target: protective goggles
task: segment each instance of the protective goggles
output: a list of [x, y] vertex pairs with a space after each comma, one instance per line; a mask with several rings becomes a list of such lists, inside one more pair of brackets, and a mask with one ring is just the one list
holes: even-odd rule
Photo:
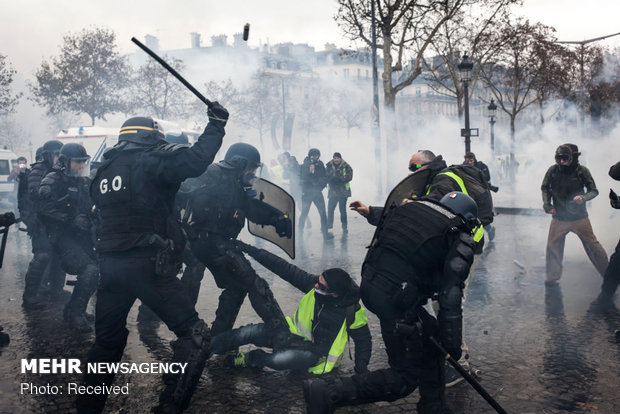
[[563, 153], [558, 153], [560, 154], [556, 154], [555, 157], [556, 161], [570, 161], [572, 160], [572, 156], [571, 154]]
[[416, 171], [422, 167], [428, 164], [429, 163], [425, 163], [423, 164], [410, 164], [408, 168], [411, 172], [415, 172]]

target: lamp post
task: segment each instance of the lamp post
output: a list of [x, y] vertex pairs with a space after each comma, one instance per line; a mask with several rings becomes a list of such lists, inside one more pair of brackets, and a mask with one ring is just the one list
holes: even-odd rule
[[470, 152], [472, 131], [470, 127], [469, 110], [469, 96], [468, 87], [471, 80], [471, 75], [473, 67], [473, 63], [469, 61], [468, 56], [464, 54], [461, 62], [456, 66], [459, 70], [464, 89], [464, 106], [465, 128], [461, 130], [461, 136], [465, 138], [465, 153]]
[[32, 141], [29, 141], [28, 147], [29, 147], [30, 158], [30, 162], [33, 163], [35, 162], [33, 155], [33, 146]]
[[490, 145], [493, 157], [494, 155], [494, 125], [496, 122], [497, 105], [495, 103], [493, 99], [491, 99], [491, 101], [487, 108], [488, 110], [488, 114], [490, 126]]
[[381, 147], [380, 124], [379, 108], [378, 85], [377, 52], [376, 33], [375, 10], [375, 0], [371, 0], [371, 17], [372, 21], [371, 28], [371, 35], [372, 45], [371, 49], [373, 89], [373, 112], [374, 118], [372, 122], [372, 132], [374, 137], [375, 147], [375, 159], [377, 166], [377, 191], [378, 199], [382, 199], [382, 178]]

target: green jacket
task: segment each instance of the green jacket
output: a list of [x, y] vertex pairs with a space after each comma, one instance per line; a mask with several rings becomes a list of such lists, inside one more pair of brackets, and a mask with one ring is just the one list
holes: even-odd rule
[[574, 196], [581, 195], [585, 201], [589, 201], [599, 194], [594, 181], [590, 172], [586, 167], [579, 164], [569, 166], [567, 169], [561, 169], [559, 165], [555, 164], [548, 169], [545, 175], [541, 186], [544, 211], [548, 212], [552, 209], [556, 210], [554, 218], [561, 221], [575, 221], [588, 217], [585, 203], [579, 205], [573, 201]]
[[331, 160], [326, 165], [326, 170], [328, 182], [328, 198], [336, 196], [344, 196], [349, 197], [351, 196], [350, 183], [353, 177], [353, 171], [350, 165], [343, 160], [337, 167]]

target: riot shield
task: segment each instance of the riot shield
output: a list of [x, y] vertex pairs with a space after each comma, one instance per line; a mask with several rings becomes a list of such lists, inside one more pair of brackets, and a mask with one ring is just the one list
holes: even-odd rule
[[248, 231], [255, 236], [259, 237], [272, 243], [283, 249], [287, 253], [291, 259], [295, 259], [295, 203], [293, 197], [282, 188], [262, 178], [258, 178], [252, 187], [256, 192], [255, 198], [264, 202], [276, 208], [284, 213], [290, 218], [292, 225], [292, 235], [290, 238], [279, 236], [276, 232], [274, 226], [257, 224], [248, 220]]
[[425, 169], [409, 175], [399, 182], [392, 190], [389, 195], [383, 208], [382, 215], [372, 239], [371, 246], [374, 245], [382, 226], [382, 224], [387, 214], [393, 209], [401, 205], [404, 198], [417, 198], [425, 195], [426, 185], [432, 173], [431, 170]]

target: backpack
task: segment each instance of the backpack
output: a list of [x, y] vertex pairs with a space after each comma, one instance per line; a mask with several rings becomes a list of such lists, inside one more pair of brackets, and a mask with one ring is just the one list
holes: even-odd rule
[[493, 203], [491, 194], [487, 183], [481, 170], [476, 167], [468, 165], [451, 165], [438, 174], [449, 171], [459, 176], [463, 181], [467, 190], [468, 195], [474, 199], [478, 207], [478, 217], [481, 222], [485, 226], [493, 222]]

